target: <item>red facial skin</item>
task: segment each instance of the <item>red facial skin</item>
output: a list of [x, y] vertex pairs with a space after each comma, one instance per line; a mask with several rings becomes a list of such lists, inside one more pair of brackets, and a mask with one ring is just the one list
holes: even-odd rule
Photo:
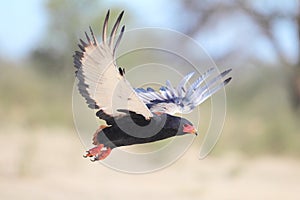
[[196, 134], [197, 136], [197, 131], [196, 130], [193, 126], [188, 124], [184, 124], [183, 127], [183, 132], [187, 133]]

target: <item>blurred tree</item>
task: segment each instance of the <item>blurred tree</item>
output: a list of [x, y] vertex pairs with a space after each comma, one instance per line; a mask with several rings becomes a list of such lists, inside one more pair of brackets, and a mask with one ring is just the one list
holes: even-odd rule
[[[230, 45], [216, 45], [216, 48], [224, 50], [216, 54], [210, 52], [215, 61], [224, 63], [229, 62], [231, 66], [234, 61], [237, 65], [244, 64], [245, 60], [258, 66], [263, 66], [268, 65], [268, 61], [262, 56], [258, 52], [254, 46], [258, 43], [262, 43], [266, 44], [275, 56], [276, 63], [271, 65], [281, 66], [285, 68], [287, 72], [290, 92], [295, 107], [300, 108], [300, 55], [295, 59], [291, 59], [291, 55], [286, 52], [282, 41], [278, 37], [278, 32], [283, 30], [278, 30], [278, 24], [292, 24], [296, 33], [298, 30], [298, 38], [295, 38], [295, 45], [297, 45], [298, 54], [300, 54], [299, 50], [300, 30], [300, 8], [297, 1], [290, 1], [290, 5], [288, 8], [292, 8], [292, 11], [282, 4], [271, 1], [244, 1], [240, 0], [222, 1], [217, 0], [209, 1], [181, 0], [181, 13], [178, 24], [182, 24], [185, 33], [190, 36], [196, 38], [201, 38], [201, 35], [214, 32], [214, 35], [220, 35], [220, 31], [224, 30], [224, 35], [231, 29], [239, 29], [236, 34], [230, 37]], [[244, 27], [246, 23], [250, 27]], [[297, 6], [293, 6], [295, 3]], [[188, 21], [190, 23], [184, 23]]]
[[[68, 76], [73, 78], [73, 61], [72, 56], [77, 47], [79, 39], [84, 37], [84, 31], [88, 31], [88, 26], [91, 25], [97, 33], [107, 11], [106, 7], [102, 5], [104, 1], [97, 1], [83, 0], [79, 1], [61, 0], [50, 0], [45, 3], [45, 5], [48, 15], [48, 31], [44, 38], [32, 53], [31, 56], [32, 65], [39, 71], [48, 76], [52, 75], [65, 77]], [[112, 11], [112, 16], [116, 15], [120, 9], [113, 9], [117, 12]]]

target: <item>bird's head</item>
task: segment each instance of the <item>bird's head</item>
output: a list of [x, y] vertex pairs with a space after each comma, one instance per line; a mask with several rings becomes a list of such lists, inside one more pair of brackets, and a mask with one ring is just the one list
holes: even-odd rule
[[193, 124], [189, 121], [187, 119], [181, 118], [181, 122], [180, 129], [185, 134], [193, 134], [197, 136], [197, 131]]

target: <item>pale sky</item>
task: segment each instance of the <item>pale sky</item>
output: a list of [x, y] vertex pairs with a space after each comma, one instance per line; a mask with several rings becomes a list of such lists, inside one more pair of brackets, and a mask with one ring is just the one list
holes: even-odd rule
[[47, 19], [46, 14], [43, 9], [43, 0], [28, 0], [24, 1], [14, 0], [7, 1], [1, 1], [0, 22], [1, 26], [0, 33], [0, 51], [1, 57], [19, 58], [26, 54], [30, 50], [37, 40], [41, 39], [46, 27]]
[[[0, 57], [8, 58], [13, 60], [25, 57], [36, 44], [42, 38], [47, 26], [47, 14], [43, 7], [46, 0], [27, 0], [25, 1], [13, 0], [1, 2], [0, 21], [1, 26], [0, 33]], [[166, 9], [171, 12], [176, 9], [176, 1], [162, 0], [158, 1], [150, 0], [145, 0], [141, 1], [137, 0], [128, 1], [120, 0], [111, 0], [106, 3], [109, 9], [110, 4], [116, 4], [128, 8], [131, 12], [135, 12], [134, 15], [141, 18], [145, 26], [151, 26], [171, 28], [176, 28], [169, 26], [172, 15], [164, 10]], [[297, 36], [294, 25], [283, 21], [275, 25], [276, 33], [277, 31], [276, 37], [281, 41], [281, 45], [285, 51], [287, 55], [293, 59], [297, 56], [298, 47], [295, 43]], [[221, 36], [216, 33], [213, 38], [209, 32], [206, 39], [202, 39], [203, 43], [209, 50], [217, 45], [224, 48], [227, 48], [228, 44], [232, 40], [230, 30], [228, 32], [224, 32]], [[284, 6], [287, 11], [293, 10], [297, 4], [297, 0], [284, 1], [260, 0], [260, 2], [265, 2], [259, 5], [262, 12], [267, 12], [263, 4], [273, 2], [272, 6], [275, 8]], [[262, 40], [257, 39], [256, 51], [260, 51], [260, 55], [267, 59], [272, 59], [272, 50], [270, 46]]]

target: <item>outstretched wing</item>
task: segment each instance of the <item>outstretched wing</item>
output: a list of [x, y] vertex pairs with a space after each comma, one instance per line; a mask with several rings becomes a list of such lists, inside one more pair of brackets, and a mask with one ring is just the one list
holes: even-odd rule
[[128, 81], [125, 78], [125, 70], [116, 66], [115, 53], [126, 27], [123, 25], [116, 41], [115, 40], [120, 22], [123, 15], [124, 11], [119, 15], [108, 39], [107, 38], [107, 29], [110, 11], [108, 11], [103, 25], [102, 42], [99, 44], [91, 28], [90, 29], [90, 35], [85, 33], [87, 42], [80, 39], [80, 44], [78, 45], [81, 51], [76, 51], [74, 57], [74, 65], [77, 69], [76, 76], [79, 81], [78, 85], [79, 91], [86, 100], [89, 107], [93, 109], [101, 109], [104, 113], [113, 117], [124, 115], [124, 112], [119, 112], [118, 109], [126, 109], [142, 115], [148, 120], [153, 115], [147, 107], [135, 92]]
[[194, 72], [187, 74], [180, 82], [175, 89], [167, 79], [166, 84], [167, 85], [160, 88], [159, 92], [154, 90], [151, 88], [144, 89], [140, 88], [135, 89], [140, 97], [151, 111], [152, 112], [159, 112], [171, 114], [179, 113], [183, 113], [185, 114], [190, 112], [197, 106], [203, 102], [219, 90], [229, 83], [232, 78], [230, 77], [221, 82], [221, 80], [232, 70], [230, 69], [226, 70], [214, 78], [206, 82], [205, 82], [207, 78], [211, 75], [215, 68], [211, 68], [203, 74], [187, 89], [186, 85], [189, 80], [194, 74]]

